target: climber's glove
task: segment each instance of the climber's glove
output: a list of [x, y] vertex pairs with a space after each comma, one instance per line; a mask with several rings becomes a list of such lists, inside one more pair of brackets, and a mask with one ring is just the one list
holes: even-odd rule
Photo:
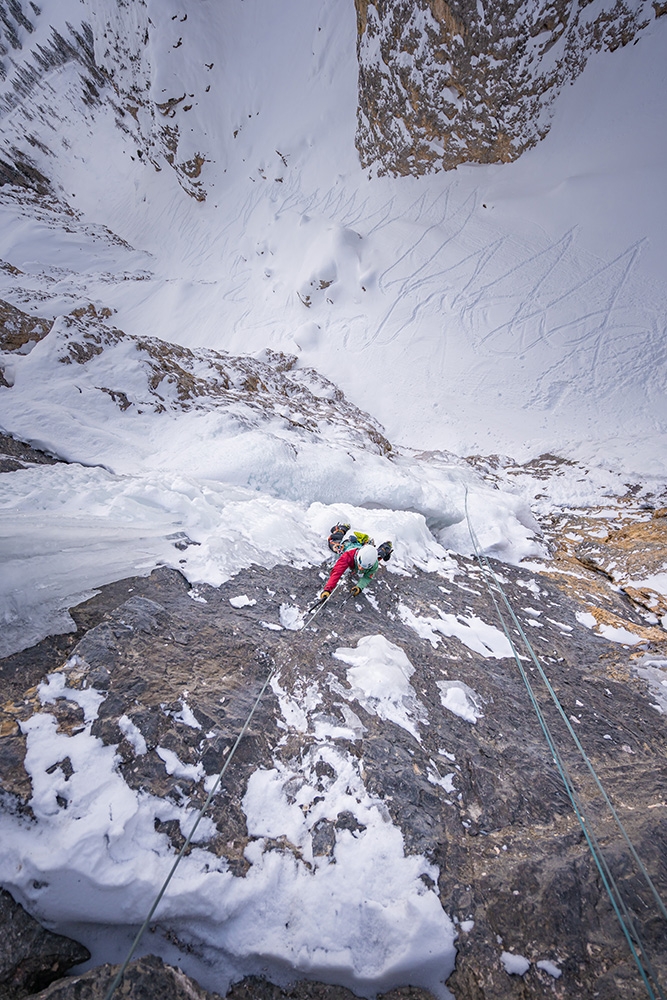
[[361, 593], [361, 589], [360, 587], [355, 585], [351, 589], [351, 594], [356, 597], [357, 596]]

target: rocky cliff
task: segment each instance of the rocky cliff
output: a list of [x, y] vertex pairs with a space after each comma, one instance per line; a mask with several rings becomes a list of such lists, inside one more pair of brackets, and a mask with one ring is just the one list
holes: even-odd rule
[[[591, 53], [632, 44], [653, 18], [664, 15], [666, 5], [646, 0], [607, 0], [603, 4], [586, 2], [497, 3], [436, 0], [355, 0], [358, 30], [359, 98], [356, 143], [362, 165], [379, 174], [421, 174], [470, 162], [509, 162], [548, 133], [551, 107], [560, 90], [582, 71]], [[178, 12], [162, 26], [144, 1], [133, 6], [106, 4], [77, 22], [49, 26], [36, 3], [0, 2], [0, 76], [4, 147], [0, 165], [0, 183], [30, 188], [43, 195], [59, 191], [57, 179], [47, 174], [59, 153], [57, 140], [44, 140], [53, 115], [62, 119], [112, 114], [116, 126], [126, 137], [134, 159], [155, 170], [173, 169], [184, 192], [200, 202], [207, 198], [205, 136], [191, 136], [189, 112], [211, 91], [210, 64], [201, 64], [189, 90], [164, 88], [158, 100], [153, 92], [157, 61], [188, 42], [187, 12]], [[77, 86], [56, 98], [48, 83], [50, 71], [71, 66], [77, 77]]]
[[506, 3], [466, 0], [417, 0], [413, 4], [391, 0], [356, 0], [358, 27], [359, 86], [357, 145], [362, 164], [378, 174], [422, 174], [441, 169], [452, 169], [464, 162], [510, 162], [544, 136], [549, 129], [550, 109], [561, 88], [580, 74], [592, 52], [614, 49], [632, 43], [651, 19], [664, 13], [663, 5], [623, 0], [598, 4], [568, 2]]
[[[367, 851], [378, 834], [368, 818], [377, 808], [400, 833], [403, 857], [423, 865], [424, 892], [433, 893], [456, 927], [456, 966], [446, 983], [457, 1000], [521, 997], [642, 997], [646, 995], [515, 662], [493, 635], [498, 620], [479, 565], [457, 556], [449, 576], [421, 573], [408, 577], [384, 573], [369, 601], [339, 594], [301, 631], [293, 626], [320, 584], [317, 571], [247, 569], [222, 587], [190, 587], [178, 573], [166, 570], [113, 584], [72, 612], [78, 631], [52, 639], [1, 661], [0, 772], [3, 806], [29, 827], [64, 821], [82, 808], [76, 777], [86, 768], [74, 741], [83, 732], [113, 751], [116, 773], [131, 794], [165, 803], [154, 827], [176, 852], [185, 841], [178, 810], [186, 801], [191, 814], [202, 805], [267, 675], [272, 681], [225, 777], [223, 791], [213, 799], [197, 855], [239, 885], [270, 859], [317, 881], [349, 851]], [[664, 720], [634, 666], [664, 651], [663, 630], [644, 635], [639, 651], [580, 625], [581, 597], [565, 592], [549, 575], [503, 565], [496, 569], [564, 710], [663, 898], [667, 884], [667, 805], [664, 794], [666, 744]], [[528, 665], [536, 695], [573, 777], [579, 799], [664, 982], [667, 930], [546, 689]], [[404, 671], [405, 691], [396, 704], [355, 684], [354, 662], [375, 644]], [[149, 949], [161, 955], [167, 945], [186, 957], [199, 949], [194, 931], [178, 918], [178, 891], [174, 904], [152, 925]], [[277, 805], [301, 817], [289, 827], [249, 818], [248, 789], [258, 774], [269, 780]], [[37, 914], [51, 894], [48, 870], [38, 878], [24, 870], [5, 887]], [[26, 761], [30, 735], [46, 724], [61, 736], [53, 760]], [[647, 627], [627, 597], [610, 587], [628, 629]], [[89, 975], [44, 996], [89, 996]], [[302, 983], [299, 996], [338, 996], [339, 990]], [[259, 997], [276, 988], [249, 983], [249, 995]], [[88, 714], [86, 692], [96, 692], [97, 711]], [[45, 818], [43, 794], [46, 786], [53, 807]], [[487, 623], [486, 642], [479, 640], [480, 623]], [[73, 855], [72, 875], [82, 867]]]

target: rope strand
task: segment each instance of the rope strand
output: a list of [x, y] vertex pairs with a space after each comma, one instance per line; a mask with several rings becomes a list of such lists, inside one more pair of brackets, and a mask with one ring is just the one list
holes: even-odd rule
[[[147, 916], [136, 935], [124, 961], [105, 996], [105, 1000], [110, 1000], [121, 981], [142, 937], [167, 889], [180, 862], [191, 842], [193, 837], [229, 766], [238, 746], [246, 732], [254, 714], [277, 668], [275, 663], [266, 678], [246, 720], [214, 784], [198, 814], [195, 822], [177, 856], [160, 890], [153, 903]], [[307, 627], [318, 613], [333, 595], [333, 590], [331, 596], [318, 604], [311, 612], [308, 618], [304, 623], [303, 628]]]
[[[665, 995], [661, 988], [643, 942], [605, 858], [599, 843], [587, 820], [574, 784], [568, 772], [537, 699], [491, 585], [492, 580], [522, 640], [593, 779], [616, 823], [663, 916], [667, 919], [667, 911], [663, 902], [638, 855], [592, 764], [565, 714], [564, 710], [537, 657], [531, 644], [514, 612], [497, 575], [482, 551], [468, 511], [468, 489], [466, 485], [464, 505], [467, 523], [474, 550], [493, 603], [546, 740], [591, 853], [638, 970], [651, 1000], [665, 1000]], [[653, 988], [648, 977], [653, 980], [658, 993]]]
[[189, 846], [203, 816], [213, 798], [236, 751], [251, 722], [253, 716], [277, 668], [275, 663], [267, 676], [260, 691], [212, 788], [198, 814], [195, 822], [177, 856], [143, 923], [134, 939], [127, 956], [112, 983], [104, 999], [110, 1000], [121, 981], [141, 939], [166, 891], [179, 864]]

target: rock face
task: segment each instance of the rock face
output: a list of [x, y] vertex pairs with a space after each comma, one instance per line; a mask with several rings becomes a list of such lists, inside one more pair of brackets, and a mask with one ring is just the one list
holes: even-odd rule
[[416, 0], [410, 4], [393, 0], [356, 0], [358, 27], [359, 95], [357, 146], [362, 164], [378, 174], [423, 174], [439, 169], [451, 169], [464, 162], [510, 162], [545, 135], [549, 127], [549, 108], [561, 88], [581, 72], [590, 53], [629, 44], [659, 11], [655, 4], [625, 0], [595, 5], [546, 0], [534, 4], [457, 0]]
[[[117, 768], [130, 788], [197, 808], [206, 797], [203, 778], [218, 773], [269, 671], [274, 678], [209, 810], [212, 825], [200, 847], [226, 862], [236, 878], [244, 879], [259, 851], [291, 855], [297, 867], [308, 865], [303, 848], [285, 833], [262, 839], [250, 833], [242, 800], [253, 772], [274, 769], [286, 802], [310, 789], [317, 801], [335, 781], [337, 765], [346, 761], [401, 832], [406, 856], [423, 855], [438, 867], [438, 899], [459, 928], [457, 963], [448, 985], [456, 998], [564, 997], [639, 998], [645, 994], [513, 659], [491, 653], [497, 636], [480, 643], [470, 639], [475, 622], [496, 623], [478, 566], [460, 556], [450, 580], [430, 573], [401, 578], [387, 573], [373, 585], [373, 602], [340, 594], [301, 632], [279, 627], [285, 603], [304, 609], [320, 583], [316, 572], [284, 567], [246, 570], [222, 587], [191, 590], [177, 572], [165, 571], [112, 585], [72, 612], [79, 633], [19, 654], [3, 661], [2, 744], [12, 751], [0, 755], [0, 779], [4, 806], [30, 817], [31, 782], [22, 764], [26, 738], [21, 724], [40, 712], [52, 714], [61, 734], [79, 733], [83, 720], [75, 692], [92, 688], [104, 695], [91, 733], [117, 750]], [[664, 799], [665, 730], [663, 717], [651, 707], [643, 684], [629, 672], [629, 651], [577, 625], [574, 603], [543, 576], [502, 565], [505, 588], [592, 763], [611, 796], [638, 853], [664, 897], [667, 886], [667, 809]], [[546, 691], [528, 667], [535, 691], [614, 876], [630, 906], [661, 977], [667, 973], [667, 931], [641, 885], [635, 867]], [[355, 690], [345, 657], [376, 635], [403, 653], [414, 670], [396, 722], [377, 701]], [[363, 837], [365, 829], [351, 811], [316, 820], [306, 807], [307, 842], [312, 855], [335, 863], [340, 838]], [[50, 669], [64, 677], [63, 695], [43, 704], [33, 686]], [[158, 827], [177, 850], [185, 842], [178, 821], [166, 819]], [[72, 763], [62, 759], [59, 808], [67, 810]], [[525, 958], [525, 974], [509, 974], [507, 955]], [[201, 729], [184, 721], [183, 689]], [[166, 749], [180, 760], [180, 773], [168, 773]], [[170, 942], [179, 942], [178, 919], [169, 923]], [[88, 992], [60, 993], [53, 986], [48, 996], [93, 996]], [[193, 945], [182, 940], [184, 956]]]
[[17, 1000], [35, 993], [63, 975], [70, 968], [89, 959], [90, 955], [86, 948], [68, 938], [47, 931], [16, 902], [8, 892], [0, 890], [0, 927], [2, 931], [0, 938], [0, 997], [4, 1000]]
[[[356, 142], [362, 165], [379, 174], [422, 174], [468, 162], [509, 162], [548, 132], [550, 108], [560, 89], [581, 72], [591, 52], [614, 49], [632, 42], [651, 20], [664, 14], [665, 5], [647, 0], [606, 0], [598, 4], [543, 0], [537, 4], [469, 0], [355, 0], [358, 26], [359, 96]], [[169, 31], [157, 27], [158, 14], [145, 3], [86, 11], [79, 23], [67, 23], [67, 30], [50, 29], [47, 44], [33, 44], [45, 16], [38, 5], [20, 0], [1, 0], [0, 19], [4, 35], [0, 48], [0, 84], [6, 81], [0, 100], [4, 153], [0, 163], [0, 185], [8, 184], [44, 195], [55, 194], [54, 180], [44, 174], [49, 161], [35, 157], [35, 148], [50, 154], [37, 124], [55, 118], [94, 116], [103, 105], [112, 112], [117, 128], [127, 136], [134, 155], [149, 170], [173, 169], [183, 190], [198, 202], [206, 200], [205, 166], [211, 155], [189, 143], [190, 111], [210, 92], [212, 63], [203, 65], [187, 90], [177, 83], [157, 102], [151, 97], [156, 37], [167, 55], [188, 41], [187, 13], [173, 16]], [[79, 106], [55, 105], [47, 74], [60, 67], [71, 66], [80, 77]]]
[[55, 464], [59, 461], [53, 457], [26, 445], [5, 434], [0, 434], [0, 472], [9, 472], [35, 465]]
[[[646, 511], [642, 519], [621, 517], [602, 525], [594, 510], [587, 516], [557, 515], [552, 519], [559, 525], [553, 550], [553, 569], [550, 575], [581, 601], [586, 611], [595, 619], [598, 628], [631, 628], [636, 634], [651, 642], [664, 643], [667, 639], [667, 602], [655, 586], [663, 571], [667, 546], [667, 508], [655, 507]], [[641, 626], [634, 622], [630, 626], [623, 616], [629, 600], [645, 623]]]
[[[219, 996], [205, 990], [180, 970], [166, 964], [156, 956], [147, 956], [130, 963], [120, 984], [115, 991], [115, 996], [127, 1000], [213, 1000]], [[70, 978], [55, 983], [39, 994], [40, 1000], [98, 1000], [105, 997], [118, 971], [118, 966], [103, 965], [83, 975]]]
[[[193, 350], [155, 338], [131, 336], [111, 324], [111, 309], [81, 306], [53, 321], [31, 316], [0, 300], [0, 351], [6, 352], [0, 363], [0, 387], [15, 388], [12, 354], [28, 355], [41, 340], [47, 369], [56, 373], [54, 381], [84, 382], [93, 394], [107, 396], [130, 421], [144, 414], [193, 411], [222, 412], [241, 430], [271, 424], [290, 435], [290, 439], [320, 442], [343, 437], [351, 446], [381, 455], [388, 455], [393, 451], [378, 422], [349, 401], [340, 389], [313, 368], [299, 366], [297, 356], [266, 349], [261, 358], [231, 355], [227, 352], [208, 349]], [[121, 360], [129, 353], [135, 362], [128, 372]], [[118, 365], [118, 369], [110, 376], [107, 369]]]

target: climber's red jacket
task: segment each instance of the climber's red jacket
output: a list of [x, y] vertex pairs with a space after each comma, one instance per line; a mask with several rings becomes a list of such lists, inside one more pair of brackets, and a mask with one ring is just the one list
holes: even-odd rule
[[[349, 569], [355, 570], [355, 556], [361, 546], [356, 543], [342, 553], [337, 560], [323, 589], [328, 592], [331, 593], [338, 583], [343, 574]], [[356, 570], [356, 584], [361, 591], [369, 584], [377, 572], [379, 567], [377, 560], [374, 565], [368, 569], [361, 571]]]
[[340, 554], [323, 589], [331, 594], [345, 571], [354, 568], [355, 560], [355, 555], [358, 550], [354, 547]]

